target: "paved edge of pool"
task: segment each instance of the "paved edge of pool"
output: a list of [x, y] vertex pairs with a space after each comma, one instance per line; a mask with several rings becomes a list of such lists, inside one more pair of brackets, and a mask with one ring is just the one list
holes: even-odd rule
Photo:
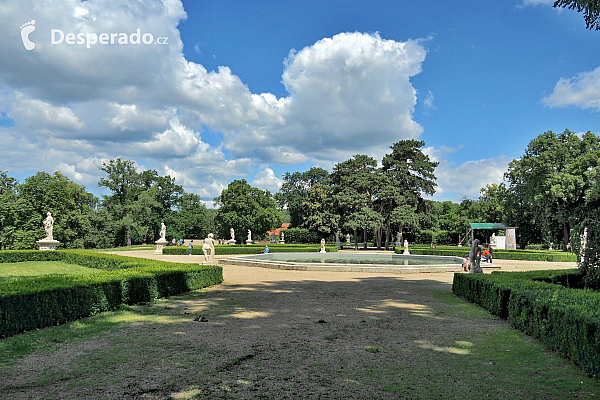
[[463, 266], [455, 264], [422, 265], [408, 266], [396, 266], [376, 264], [359, 264], [305, 263], [278, 261], [254, 260], [241, 257], [229, 257], [218, 260], [218, 264], [224, 266], [241, 266], [256, 267], [287, 270], [312, 271], [356, 272], [393, 273], [401, 273], [405, 274], [412, 273], [422, 273], [461, 272]]

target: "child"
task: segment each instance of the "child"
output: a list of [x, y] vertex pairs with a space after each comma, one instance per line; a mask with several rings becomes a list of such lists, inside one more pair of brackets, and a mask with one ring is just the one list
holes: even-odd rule
[[471, 268], [471, 263], [469, 260], [469, 255], [466, 255], [464, 260], [463, 261], [462, 265], [464, 273], [465, 272], [469, 272]]
[[188, 248], [189, 250], [189, 255], [192, 255], [193, 245], [193, 240], [190, 240]]
[[266, 245], [264, 250], [263, 250], [260, 252], [265, 254], [269, 253], [270, 249], [269, 251], [268, 245]]
[[491, 254], [489, 250], [489, 249], [486, 248], [483, 253], [482, 256], [482, 261], [486, 262], [490, 262], [491, 264]]

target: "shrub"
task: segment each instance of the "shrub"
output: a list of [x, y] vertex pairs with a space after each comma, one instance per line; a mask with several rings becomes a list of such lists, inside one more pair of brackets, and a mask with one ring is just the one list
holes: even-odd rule
[[571, 289], [582, 285], [583, 275], [575, 270], [563, 270], [559, 271], [541, 271], [521, 273], [496, 272], [490, 275], [454, 274], [453, 290], [456, 294], [485, 308], [492, 313], [508, 320], [513, 326], [538, 339], [551, 349], [564, 355], [593, 375], [600, 375], [600, 293], [587, 289]]
[[[259, 254], [265, 249], [265, 245], [259, 244], [255, 244], [251, 245], [215, 245], [215, 254], [220, 255], [245, 254]], [[270, 252], [320, 252], [320, 245], [305, 245], [283, 244], [268, 244]], [[176, 255], [185, 255], [189, 254], [189, 249], [182, 247], [168, 247], [163, 249], [163, 254]], [[197, 255], [202, 255], [203, 253], [200, 245], [192, 250], [192, 254]], [[338, 251], [337, 247], [330, 245], [325, 246], [327, 252], [334, 252]]]
[[7, 283], [0, 284], [0, 337], [10, 336], [28, 330], [59, 324], [105, 311], [117, 309], [123, 303], [131, 304], [148, 301], [216, 284], [223, 281], [222, 268], [217, 266], [201, 266], [197, 264], [170, 263], [161, 261], [141, 259], [83, 251], [13, 251], [0, 253], [0, 262], [57, 260], [106, 270], [97, 274], [30, 277]]

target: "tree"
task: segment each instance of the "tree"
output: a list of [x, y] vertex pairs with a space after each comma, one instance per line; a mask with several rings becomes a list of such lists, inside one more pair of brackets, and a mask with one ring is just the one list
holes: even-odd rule
[[592, 30], [600, 30], [600, 0], [558, 0], [554, 3], [553, 7], [559, 7], [566, 8], [580, 12], [584, 12], [584, 19], [586, 23], [586, 28]]
[[[118, 233], [115, 244], [130, 246], [133, 242], [137, 243], [154, 241], [159, 235], [159, 227], [161, 222], [172, 220], [174, 210], [183, 191], [182, 187], [175, 184], [175, 179], [168, 176], [159, 176], [155, 170], [147, 170], [140, 173], [136, 171], [134, 161], [118, 159], [103, 163], [101, 168], [108, 176], [99, 180], [99, 186], [104, 186], [112, 191], [112, 195], [103, 197], [103, 205], [116, 221]], [[167, 233], [171, 237], [171, 230]]]
[[306, 215], [303, 226], [316, 233], [322, 238], [327, 236], [334, 231], [337, 235], [337, 229], [339, 225], [339, 216], [335, 213], [331, 186], [321, 183], [317, 183], [308, 189], [308, 198], [304, 201], [302, 205]]
[[307, 214], [305, 202], [310, 188], [317, 184], [328, 185], [330, 180], [329, 173], [323, 169], [318, 167], [314, 167], [305, 172], [295, 172], [291, 174], [287, 171], [283, 177], [283, 182], [279, 192], [275, 196], [276, 201], [281, 209], [287, 209], [290, 216], [290, 221], [294, 227], [305, 227], [304, 225]]
[[173, 213], [167, 221], [169, 235], [176, 238], [203, 238], [207, 237], [208, 233], [213, 231], [207, 226], [207, 211], [206, 207], [201, 201], [200, 196], [190, 193], [185, 193], [179, 199], [176, 208], [177, 212]]
[[366, 155], [356, 155], [348, 160], [334, 165], [332, 176], [334, 205], [340, 214], [340, 222], [344, 228], [354, 229], [355, 247], [357, 249], [357, 229], [362, 227], [364, 247], [367, 247], [367, 230], [382, 225], [381, 215], [374, 210], [374, 203], [381, 186], [381, 179], [378, 173], [376, 160]]
[[84, 186], [76, 184], [59, 172], [55, 172], [53, 176], [45, 172], [39, 172], [25, 180], [25, 182], [16, 186], [12, 199], [13, 203], [10, 207], [13, 227], [10, 231], [10, 239], [7, 238], [11, 248], [20, 249], [35, 248], [35, 241], [45, 236], [42, 223], [48, 211], [52, 213], [55, 219], [53, 233], [54, 239], [59, 241], [67, 248], [84, 248], [84, 235], [90, 230], [90, 220], [98, 201], [96, 197], [86, 191]]
[[218, 232], [221, 237], [228, 237], [230, 228], [234, 228], [236, 235], [236, 239], [243, 241], [247, 230], [252, 230], [254, 237], [264, 235], [267, 231], [280, 227], [282, 219], [281, 212], [277, 209], [277, 205], [273, 197], [268, 190], [263, 190], [250, 186], [245, 179], [232, 181], [227, 188], [222, 191], [221, 195], [215, 199], [215, 203], [219, 208], [216, 213], [215, 218], [218, 228]]
[[580, 137], [566, 129], [564, 133], [558, 134], [549, 131], [539, 136], [530, 142], [523, 157], [510, 163], [509, 171], [504, 175], [508, 182], [507, 211], [510, 225], [520, 226], [521, 237], [526, 234], [524, 243], [532, 240], [557, 241], [562, 240], [564, 251], [569, 240], [571, 227], [584, 218], [590, 211], [585, 201], [585, 194], [592, 182], [590, 172], [597, 168], [600, 158], [600, 138], [589, 132]]
[[[395, 143], [391, 146], [392, 152], [384, 156], [381, 170], [383, 177], [383, 183], [379, 201], [380, 211], [386, 222], [386, 234], [385, 247], [389, 245], [392, 223], [398, 226], [401, 235], [404, 228], [419, 228], [419, 219], [416, 213], [422, 193], [431, 195], [435, 193], [435, 177], [434, 172], [439, 163], [431, 161], [428, 156], [423, 153], [421, 148], [426, 144], [422, 141], [412, 140], [404, 140]], [[377, 237], [380, 239], [381, 233]], [[380, 247], [380, 241], [377, 246]]]

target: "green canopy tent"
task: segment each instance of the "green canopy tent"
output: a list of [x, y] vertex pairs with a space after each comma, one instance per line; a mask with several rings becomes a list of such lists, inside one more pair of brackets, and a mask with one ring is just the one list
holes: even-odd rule
[[465, 239], [468, 235], [470, 231], [471, 235], [471, 239], [474, 240], [474, 236], [475, 230], [486, 230], [499, 231], [501, 230], [505, 232], [503, 239], [497, 238], [498, 243], [490, 243], [493, 247], [495, 244], [497, 248], [508, 249], [517, 249], [516, 236], [516, 227], [510, 227], [506, 224], [502, 223], [469, 223], [469, 227], [466, 234]]

